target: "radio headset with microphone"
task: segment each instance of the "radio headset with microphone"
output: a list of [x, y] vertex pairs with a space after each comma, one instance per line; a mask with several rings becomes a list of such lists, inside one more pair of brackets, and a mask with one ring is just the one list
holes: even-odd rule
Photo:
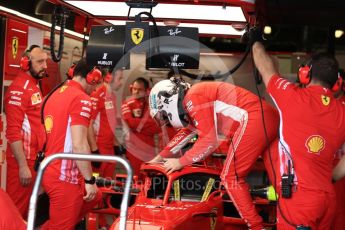
[[[310, 63], [306, 65], [301, 65], [298, 70], [298, 82], [304, 86], [308, 85], [311, 81], [312, 77], [312, 63]], [[344, 85], [342, 75], [341, 77], [340, 72], [338, 72], [338, 78], [331, 88], [332, 91], [335, 92], [339, 91], [340, 89], [344, 89]]]
[[31, 45], [23, 54], [22, 58], [21, 56], [20, 64], [20, 68], [24, 71], [29, 71], [31, 67], [31, 57], [30, 55], [32, 50], [36, 48], [40, 48], [40, 46], [36, 45]]
[[[102, 74], [101, 70], [97, 67], [94, 67], [86, 76], [85, 78], [87, 83], [91, 85], [99, 84], [101, 82], [102, 78]], [[73, 63], [68, 70], [66, 74], [68, 79], [72, 79], [74, 75], [74, 70], [77, 64]]]

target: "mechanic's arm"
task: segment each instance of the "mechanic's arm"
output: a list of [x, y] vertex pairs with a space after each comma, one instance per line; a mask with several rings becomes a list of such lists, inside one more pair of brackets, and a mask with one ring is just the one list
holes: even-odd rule
[[12, 142], [10, 145], [10, 147], [15, 158], [18, 164], [19, 170], [19, 178], [21, 185], [25, 187], [30, 185], [32, 179], [32, 175], [29, 167], [27, 163], [27, 162], [23, 148], [23, 144], [21, 140], [17, 140], [19, 141]]
[[145, 131], [145, 133], [149, 134], [153, 134], [158, 133], [161, 131], [160, 127], [156, 124], [152, 118], [150, 117], [148, 109], [144, 108], [143, 114], [142, 117], [133, 117], [132, 109], [131, 109], [129, 105], [125, 102], [122, 106], [121, 108], [122, 114], [122, 118], [126, 124], [130, 129], [134, 131], [139, 132]]
[[167, 159], [164, 165], [168, 173], [178, 170], [182, 168], [187, 165], [198, 162], [203, 160], [215, 150], [217, 146], [218, 142], [218, 137], [216, 131], [216, 126], [214, 118], [214, 103], [207, 101], [204, 96], [195, 97], [194, 95], [193, 100], [186, 98], [185, 97], [184, 101], [192, 101], [194, 106], [188, 113], [191, 117], [189, 118], [198, 126], [194, 127], [197, 129], [198, 138], [191, 149], [186, 152], [180, 159]]
[[94, 121], [95, 120], [91, 119], [90, 124], [88, 128], [87, 137], [90, 148], [92, 152], [97, 151], [98, 149], [97, 145], [96, 140], [94, 129], [93, 127]]
[[338, 181], [339, 180], [345, 176], [345, 157], [343, 156], [339, 162], [333, 170], [333, 179], [334, 181]]
[[[73, 148], [73, 152], [76, 153], [90, 154], [90, 148], [88, 144], [87, 137], [87, 127], [83, 125], [72, 125], [71, 128], [72, 142]], [[77, 166], [80, 172], [86, 180], [90, 180], [92, 176], [92, 170], [91, 166], [90, 161], [76, 161]], [[90, 201], [95, 198], [95, 197], [97, 193], [97, 188], [96, 184], [85, 184], [86, 195], [82, 198], [85, 199], [83, 200]]]
[[340, 160], [336, 166], [333, 170], [333, 180], [336, 181], [340, 179], [345, 176], [345, 154]]
[[91, 112], [90, 123], [88, 128], [88, 132], [87, 136], [88, 142], [92, 152], [95, 151], [99, 150], [98, 149], [96, 141], [96, 136], [94, 130], [94, 123], [97, 116], [99, 112], [99, 107], [98, 109], [99, 103], [99, 98], [95, 90], [91, 95], [91, 100], [92, 108]]
[[20, 98], [20, 101], [16, 101], [10, 97], [12, 91], [23, 91], [19, 88], [12, 88], [10, 92], [5, 99], [5, 109], [7, 116], [6, 115], [7, 122], [6, 137], [10, 145], [13, 154], [18, 164], [19, 170], [19, 180], [22, 186], [26, 187], [30, 184], [32, 179], [32, 175], [29, 167], [27, 163], [26, 157], [22, 140], [22, 126], [24, 118], [24, 113], [23, 109], [26, 105], [26, 98], [24, 93], [16, 96]]
[[255, 42], [252, 47], [252, 50], [254, 62], [256, 67], [260, 73], [264, 82], [265, 85], [267, 86], [270, 79], [279, 72], [274, 61], [266, 51], [263, 45], [259, 42]]
[[133, 130], [135, 130], [137, 128], [141, 121], [141, 118], [134, 118], [132, 112], [132, 111], [127, 102], [124, 102], [121, 107], [121, 114], [122, 118], [126, 123], [129, 128]]
[[183, 128], [178, 131], [175, 135], [169, 142], [165, 148], [154, 158], [150, 161], [147, 163], [157, 163], [161, 162], [166, 158], [174, 157], [174, 155], [178, 153], [196, 134], [196, 131], [190, 126], [186, 127], [188, 128]]

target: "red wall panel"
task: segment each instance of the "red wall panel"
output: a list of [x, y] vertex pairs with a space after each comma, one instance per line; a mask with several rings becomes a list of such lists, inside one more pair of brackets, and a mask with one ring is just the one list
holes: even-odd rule
[[19, 66], [20, 60], [23, 53], [27, 47], [28, 41], [28, 31], [29, 25], [16, 21], [12, 19], [8, 19], [6, 37], [5, 59], [4, 61], [5, 67], [4, 69], [5, 73], [4, 80], [12, 80], [17, 74], [20, 69]]

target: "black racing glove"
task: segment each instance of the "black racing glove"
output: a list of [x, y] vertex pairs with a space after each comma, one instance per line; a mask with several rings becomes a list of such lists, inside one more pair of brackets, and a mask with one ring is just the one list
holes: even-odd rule
[[[91, 164], [93, 168], [98, 169], [100, 168], [101, 164], [101, 162], [92, 161]], [[100, 153], [98, 149], [94, 151], [91, 151], [92, 154], [99, 155]]]
[[114, 145], [114, 152], [115, 156], [121, 156], [125, 154], [126, 150], [124, 147], [125, 146], [119, 145]]
[[261, 27], [252, 27], [249, 31], [249, 43], [251, 46], [256, 42], [261, 42], [261, 43], [265, 41], [264, 37], [263, 36], [263, 28]]
[[247, 43], [251, 46], [250, 47], [256, 42], [261, 42], [261, 43], [265, 41], [264, 37], [263, 36], [263, 28], [261, 27], [253, 27], [248, 30], [250, 31], [245, 32], [242, 37], [241, 40], [242, 42]]

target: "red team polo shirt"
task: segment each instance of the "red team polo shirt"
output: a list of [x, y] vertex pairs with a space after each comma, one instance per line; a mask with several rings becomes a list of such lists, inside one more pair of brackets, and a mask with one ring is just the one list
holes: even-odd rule
[[345, 106], [338, 100], [333, 97], [331, 90], [318, 86], [309, 86], [306, 88], [301, 88], [275, 74], [270, 80], [267, 89], [276, 104], [280, 114], [280, 127], [279, 131], [280, 139], [279, 147], [280, 163], [280, 173], [282, 174], [286, 168], [286, 153], [292, 156], [295, 172], [295, 180], [301, 187], [314, 190], [318, 190], [330, 192], [334, 190], [331, 183], [334, 154], [344, 142], [345, 138], [344, 126], [345, 128]]
[[94, 121], [94, 127], [96, 138], [97, 145], [101, 145], [107, 147], [113, 148], [116, 122], [116, 112], [114, 103], [114, 94], [108, 93], [105, 85], [103, 85], [91, 94], [91, 99], [93, 108], [91, 117]]
[[[46, 157], [56, 153], [72, 153], [72, 149], [71, 126], [76, 125], [82, 125], [88, 128], [91, 115], [92, 107], [90, 98], [84, 91], [82, 87], [78, 82], [71, 80], [52, 94], [51, 98], [47, 102], [44, 111], [45, 123], [47, 134]], [[51, 163], [49, 167], [58, 175], [60, 180], [76, 184], [78, 183], [78, 177], [79, 172], [75, 160], [68, 160], [58, 160]]]
[[155, 155], [155, 149], [154, 135], [160, 132], [161, 130], [155, 122], [149, 115], [149, 108], [147, 100], [143, 99], [131, 98], [125, 101], [124, 101], [121, 107], [122, 111], [122, 118], [124, 121], [124, 128], [126, 135], [126, 149], [132, 154], [138, 158], [143, 161], [147, 161], [152, 159]]
[[26, 159], [35, 160], [37, 152], [41, 149], [45, 140], [44, 128], [40, 120], [40, 110], [42, 102], [42, 95], [38, 85], [38, 80], [24, 72], [20, 71], [18, 75], [9, 87], [6, 93], [4, 103], [7, 116], [7, 122], [6, 137], [8, 141], [7, 153], [7, 157], [14, 157], [8, 144], [22, 140], [23, 144], [24, 152], [26, 155]]

